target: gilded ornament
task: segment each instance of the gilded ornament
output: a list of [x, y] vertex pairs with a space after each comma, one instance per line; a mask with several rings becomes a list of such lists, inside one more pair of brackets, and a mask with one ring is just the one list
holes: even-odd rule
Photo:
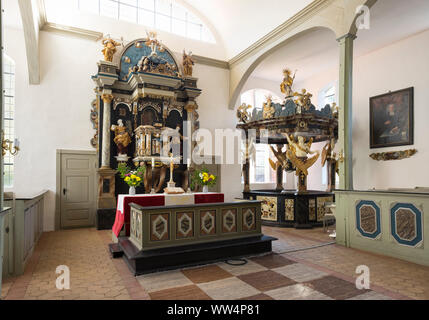
[[103, 94], [102, 97], [103, 102], [106, 104], [107, 104], [111, 103], [114, 98], [115, 97], [111, 94]]
[[92, 101], [91, 106], [90, 118], [91, 122], [93, 125], [93, 130], [94, 128], [96, 132], [93, 138], [90, 140], [92, 147], [96, 148], [98, 151], [98, 131], [99, 123], [98, 116], [99, 110], [98, 101], [98, 97], [97, 95], [97, 99]]
[[380, 161], [401, 160], [409, 158], [413, 156], [417, 153], [417, 149], [408, 149], [410, 150], [399, 151], [376, 153], [371, 154], [370, 156], [373, 160]]

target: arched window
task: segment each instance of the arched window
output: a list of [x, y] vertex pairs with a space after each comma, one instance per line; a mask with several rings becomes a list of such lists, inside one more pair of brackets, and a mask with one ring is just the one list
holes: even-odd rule
[[[250, 183], [275, 183], [276, 179], [276, 173], [272, 170], [268, 160], [270, 158], [275, 161], [275, 158], [267, 144], [255, 144], [255, 157], [250, 159]], [[263, 89], [253, 89], [243, 93], [241, 96], [241, 104], [245, 103], [252, 106], [253, 108], [262, 109], [263, 103], [267, 100], [267, 96], [271, 96], [274, 103], [280, 103], [282, 102], [280, 98], [270, 91]], [[253, 109], [247, 111], [251, 114]], [[284, 175], [284, 182], [286, 181], [286, 177]]]
[[[4, 129], [5, 139], [9, 139], [10, 141], [14, 141], [14, 124], [15, 102], [15, 62], [9, 57], [3, 54], [3, 77], [4, 111], [4, 123], [3, 127]], [[4, 186], [7, 188], [13, 187], [14, 177], [14, 160], [13, 156], [7, 153], [4, 158]]]
[[172, 0], [76, 0], [80, 10], [124, 21], [141, 24], [148, 27], [172, 33], [188, 38], [212, 43], [216, 42], [214, 37], [208, 28], [204, 25], [200, 19], [183, 7], [177, 4]]

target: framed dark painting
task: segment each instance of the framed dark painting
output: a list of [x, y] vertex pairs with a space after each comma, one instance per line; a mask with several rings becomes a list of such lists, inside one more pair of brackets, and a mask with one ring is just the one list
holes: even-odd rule
[[370, 98], [370, 149], [377, 148], [411, 145], [414, 143], [414, 89], [413, 87]]

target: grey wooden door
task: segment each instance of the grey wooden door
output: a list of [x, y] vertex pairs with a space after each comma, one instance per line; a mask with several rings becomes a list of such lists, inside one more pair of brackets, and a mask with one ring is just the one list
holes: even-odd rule
[[69, 228], [94, 226], [94, 222], [96, 206], [96, 194], [95, 190], [96, 168], [96, 155], [94, 154], [75, 152], [77, 153], [61, 153], [61, 167], [60, 171], [61, 177], [61, 190], [59, 190], [61, 194], [61, 209], [60, 218], [61, 228]]

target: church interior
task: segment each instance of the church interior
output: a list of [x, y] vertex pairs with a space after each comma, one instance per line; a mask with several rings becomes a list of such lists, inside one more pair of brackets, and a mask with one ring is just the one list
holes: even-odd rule
[[0, 176], [0, 300], [328, 300], [429, 300], [429, 181], [429, 173], [422, 165], [429, 160], [428, 128], [429, 66], [426, 48], [429, 44], [429, 0], [265, 0], [64, 0], [1, 0], [0, 60], [2, 156]]

